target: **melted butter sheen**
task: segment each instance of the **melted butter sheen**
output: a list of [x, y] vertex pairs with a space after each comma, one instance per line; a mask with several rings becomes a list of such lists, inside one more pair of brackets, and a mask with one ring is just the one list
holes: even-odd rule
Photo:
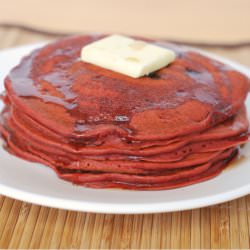
[[[12, 70], [8, 77], [11, 81], [13, 90], [20, 98], [29, 99], [37, 99], [44, 103], [50, 103], [63, 108], [71, 117], [75, 122], [75, 132], [81, 132], [88, 129], [88, 124], [99, 124], [103, 123], [118, 124], [122, 124], [129, 123], [135, 114], [141, 112], [149, 110], [174, 108], [190, 100], [195, 100], [210, 105], [215, 109], [223, 104], [219, 87], [217, 83], [220, 79], [225, 78], [228, 68], [223, 65], [207, 59], [199, 54], [183, 50], [179, 47], [165, 43], [159, 43], [158, 46], [163, 46], [175, 50], [177, 57], [175, 61], [170, 65], [148, 76], [135, 79], [95, 66], [79, 61], [80, 51], [83, 46], [99, 38], [98, 36], [81, 37], [63, 40], [35, 51], [30, 55], [22, 60], [21, 64]], [[215, 69], [211, 72], [211, 64]], [[219, 71], [219, 76], [213, 73]]]

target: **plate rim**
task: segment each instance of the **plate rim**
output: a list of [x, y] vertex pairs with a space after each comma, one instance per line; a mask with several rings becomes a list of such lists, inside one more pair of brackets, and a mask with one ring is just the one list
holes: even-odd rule
[[[133, 204], [133, 208], [130, 204], [112, 204], [112, 209], [109, 203], [95, 202], [91, 202], [71, 200], [67, 199], [67, 200], [56, 197], [51, 197], [43, 195], [38, 194], [34, 194], [31, 192], [27, 192], [0, 184], [1, 194], [8, 197], [21, 201], [27, 202], [33, 204], [47, 207], [81, 212], [88, 212], [110, 214], [147, 214], [154, 213], [173, 212], [182, 211], [210, 206], [215, 205], [236, 199], [244, 196], [250, 194], [250, 184], [221, 194], [212, 195], [201, 198], [168, 202], [160, 202], [149, 204]], [[160, 191], [152, 191], [155, 192], [162, 192]], [[193, 184], [198, 186], [199, 184]]]

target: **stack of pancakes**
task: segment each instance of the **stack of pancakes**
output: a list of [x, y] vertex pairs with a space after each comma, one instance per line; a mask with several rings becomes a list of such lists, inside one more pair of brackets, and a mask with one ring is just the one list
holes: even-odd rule
[[33, 52], [28, 56], [22, 59], [21, 63], [10, 72], [5, 81], [6, 92], [4, 96], [5, 107], [2, 113], [0, 129], [9, 152], [28, 160], [42, 163], [53, 168], [59, 177], [77, 184], [97, 188], [118, 188], [148, 190], [168, 189], [187, 185], [209, 179], [220, 173], [237, 154], [239, 146], [248, 140], [248, 124], [244, 103], [249, 87], [249, 81], [245, 76], [226, 65], [189, 50], [166, 43], [154, 41], [150, 42], [176, 50], [177, 58], [172, 64], [148, 76], [135, 79], [84, 62], [79, 59], [81, 47], [102, 37], [96, 36], [80, 36], [67, 38], [46, 46]]

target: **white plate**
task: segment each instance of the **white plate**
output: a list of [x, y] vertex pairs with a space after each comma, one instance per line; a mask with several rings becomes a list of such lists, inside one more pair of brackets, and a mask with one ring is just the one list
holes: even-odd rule
[[[13, 156], [8, 153], [0, 146], [0, 193], [13, 198], [45, 206], [82, 211], [108, 213], [151, 213], [182, 210], [196, 208], [216, 204], [237, 198], [246, 195], [250, 193], [250, 156], [233, 167], [229, 168], [217, 177], [211, 180], [201, 183], [178, 189], [162, 191], [135, 191], [91, 189], [73, 185], [58, 178], [53, 171], [46, 167], [39, 164], [29, 162]], [[3, 91], [3, 79], [10, 69], [18, 63], [21, 57], [25, 55], [35, 48], [44, 45], [41, 42], [40, 44], [30, 45], [7, 50], [0, 52], [0, 91]], [[231, 65], [240, 71], [250, 76], [250, 70], [238, 64], [214, 55], [209, 54], [214, 58]], [[247, 103], [250, 116], [250, 98]], [[250, 147], [248, 144], [245, 150], [250, 153]]]

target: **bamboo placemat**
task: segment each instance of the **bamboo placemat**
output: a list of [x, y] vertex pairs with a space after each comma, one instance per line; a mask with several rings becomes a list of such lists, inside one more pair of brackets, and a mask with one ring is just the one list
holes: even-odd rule
[[[99, 214], [75, 212], [50, 208], [34, 205], [27, 203], [0, 196], [0, 248], [33, 249], [41, 248], [45, 249], [58, 248], [82, 248], [109, 249], [126, 248], [135, 249], [142, 248], [146, 249], [153, 248], [170, 248], [175, 249], [186, 248], [184, 249], [197, 248], [215, 249], [222, 248], [226, 249], [231, 248], [237, 249], [242, 248], [249, 249], [250, 245], [250, 194], [240, 199], [214, 206], [181, 212], [141, 215], [113, 215]], [[36, 33], [18, 28], [5, 27], [0, 29], [0, 49], [54, 38], [53, 34]], [[244, 46], [232, 48], [212, 47], [207, 46], [207, 50], [214, 52], [235, 60], [243, 64], [250, 66], [250, 46]]]

